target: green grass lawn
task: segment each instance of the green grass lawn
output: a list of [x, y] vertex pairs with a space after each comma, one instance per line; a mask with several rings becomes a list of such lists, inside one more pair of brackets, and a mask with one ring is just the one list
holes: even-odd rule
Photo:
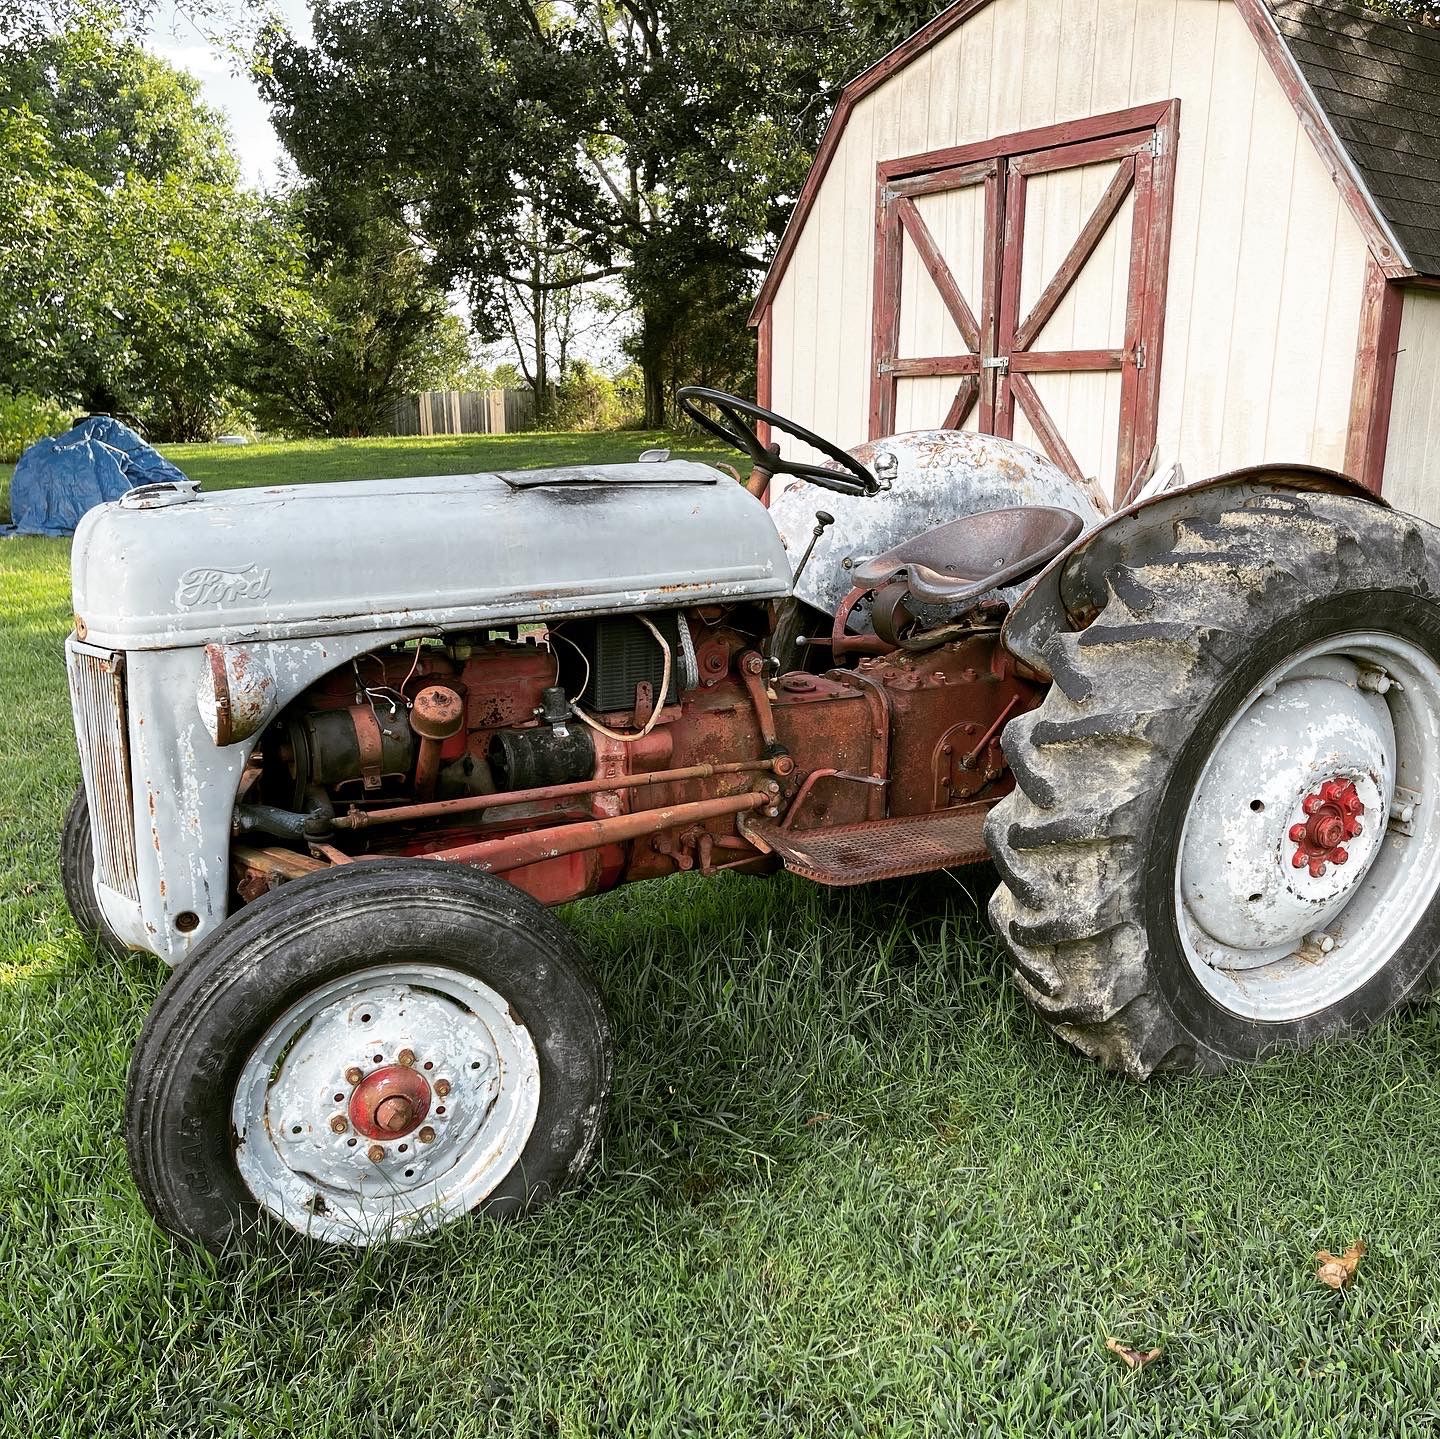
[[[60, 649], [69, 618], [65, 541], [0, 541], [0, 1034], [0, 1433], [19, 1435], [633, 1436], [712, 1435], [1432, 1436], [1440, 1425], [1439, 1014], [1408, 1012], [1364, 1042], [1270, 1063], [1227, 1080], [1132, 1087], [1107, 1079], [1044, 1035], [1012, 992], [982, 913], [991, 878], [982, 870], [869, 892], [827, 893], [790, 880], [680, 878], [574, 907], [569, 914], [613, 1007], [617, 1069], [608, 1145], [584, 1187], [525, 1227], [475, 1226], [394, 1251], [216, 1263], [170, 1244], [152, 1228], [128, 1180], [120, 1134], [128, 1051], [164, 974], [155, 960], [94, 952], [67, 918], [55, 872], [56, 829], [77, 776]], [[587, 454], [633, 452], [641, 437], [556, 437], [190, 452], [180, 462], [209, 483], [439, 471]], [[1313, 1253], [1358, 1239], [1371, 1246], [1352, 1291], [1335, 1295], [1313, 1281]], [[1103, 1348], [1110, 1335], [1164, 1357], [1133, 1375]]]

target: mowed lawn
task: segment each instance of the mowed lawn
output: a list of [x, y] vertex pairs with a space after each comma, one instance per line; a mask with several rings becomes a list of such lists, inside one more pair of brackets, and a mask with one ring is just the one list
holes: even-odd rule
[[[823, 892], [789, 880], [682, 878], [621, 893], [568, 911], [613, 1009], [617, 1070], [608, 1144], [583, 1187], [527, 1226], [474, 1225], [408, 1248], [210, 1261], [153, 1230], [130, 1184], [120, 1136], [128, 1051], [165, 973], [152, 958], [96, 953], [71, 927], [55, 875], [56, 830], [77, 776], [60, 648], [69, 623], [66, 541], [0, 541], [0, 1035], [0, 1433], [19, 1435], [633, 1436], [705, 1435], [1433, 1435], [1440, 1424], [1440, 1013], [1409, 1011], [1364, 1042], [1270, 1063], [1230, 1079], [1133, 1087], [1107, 1079], [1045, 1035], [1016, 998], [982, 911], [993, 878], [980, 870], [866, 892]], [[178, 462], [211, 485], [423, 472], [633, 453], [653, 437], [586, 436], [175, 451]], [[1337, 1295], [1314, 1282], [1314, 1251], [1368, 1243], [1355, 1287]], [[1132, 1374], [1104, 1346], [1109, 1336], [1162, 1357]]]

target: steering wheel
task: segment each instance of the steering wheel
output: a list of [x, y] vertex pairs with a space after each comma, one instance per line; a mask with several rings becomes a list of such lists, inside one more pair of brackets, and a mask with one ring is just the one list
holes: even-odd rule
[[[883, 488], [866, 466], [823, 437], [755, 403], [727, 393], [701, 386], [680, 387], [677, 397], [682, 412], [708, 432], [747, 455], [757, 469], [770, 476], [790, 474], [842, 494], [872, 496]], [[748, 419], [769, 425], [824, 454], [848, 472], [844, 476], [825, 466], [783, 459], [775, 447], [766, 447]], [[720, 419], [705, 413], [696, 405], [697, 400], [719, 412]]]

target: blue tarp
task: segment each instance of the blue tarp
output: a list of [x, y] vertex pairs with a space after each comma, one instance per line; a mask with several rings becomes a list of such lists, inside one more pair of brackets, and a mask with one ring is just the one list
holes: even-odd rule
[[14, 524], [0, 529], [0, 534], [60, 536], [72, 534], [82, 515], [97, 504], [114, 500], [131, 488], [150, 483], [185, 481], [185, 475], [122, 423], [109, 416], [92, 416], [58, 437], [41, 439], [25, 450], [15, 468], [10, 486], [10, 505]]

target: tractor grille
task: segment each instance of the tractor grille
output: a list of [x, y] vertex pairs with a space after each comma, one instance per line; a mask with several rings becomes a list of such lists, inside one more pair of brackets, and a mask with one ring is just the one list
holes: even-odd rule
[[123, 655], [83, 649], [72, 641], [67, 647], [67, 660], [79, 755], [89, 804], [97, 878], [105, 885], [138, 902], [139, 896], [127, 734]]

